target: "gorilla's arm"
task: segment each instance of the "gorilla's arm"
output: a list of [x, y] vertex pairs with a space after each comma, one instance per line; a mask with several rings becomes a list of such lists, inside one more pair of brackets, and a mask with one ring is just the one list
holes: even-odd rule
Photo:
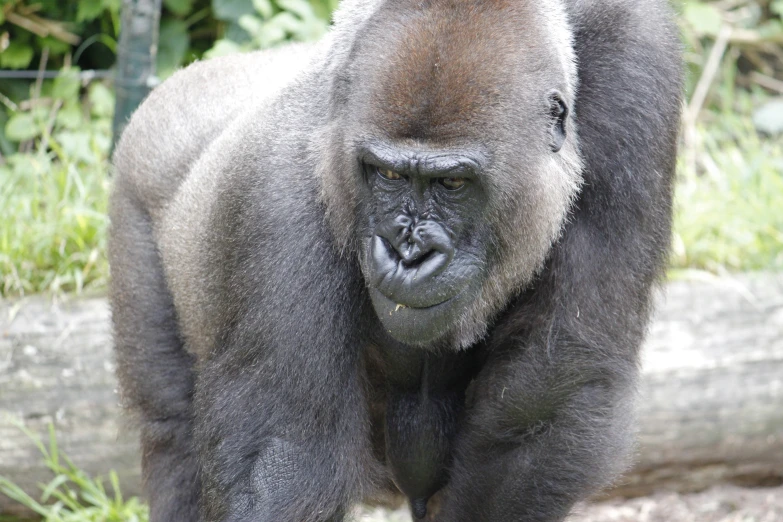
[[[441, 520], [451, 522], [551, 522], [563, 520], [575, 501], [605, 486], [625, 465], [636, 374], [636, 359], [643, 326], [632, 316], [648, 298], [644, 289], [616, 286], [621, 284], [607, 259], [605, 268], [592, 275], [608, 286], [600, 287], [582, 279], [587, 273], [567, 273], [570, 267], [562, 267], [538, 283], [538, 291], [555, 290], [551, 286], [557, 278], [557, 286], [563, 286], [563, 278], [576, 278], [577, 283], [560, 299], [557, 310], [547, 310], [547, 304], [529, 295], [490, 343], [490, 355], [475, 382], [466, 424], [458, 435], [455, 445], [455, 458]], [[514, 336], [532, 322], [534, 331], [521, 342]], [[605, 304], [619, 300], [630, 307], [624, 311]]]
[[[362, 285], [350, 261], [340, 258], [331, 246], [325, 224], [319, 219], [314, 186], [297, 174], [267, 163], [277, 173], [261, 186], [233, 186], [223, 200], [231, 207], [216, 211], [214, 219], [231, 224], [226, 242], [243, 239], [222, 261], [226, 292], [219, 300], [237, 300], [236, 314], [224, 323], [215, 351], [198, 374], [195, 393], [196, 443], [202, 464], [203, 514], [209, 521], [313, 521], [342, 520], [342, 511], [359, 497], [368, 463], [366, 407], [360, 380], [358, 336], [362, 305]], [[298, 201], [279, 201], [296, 196]]]
[[573, 216], [538, 281], [500, 321], [489, 343], [489, 359], [477, 379], [467, 424], [456, 441], [455, 461], [441, 516], [442, 521], [562, 521], [576, 499], [605, 485], [623, 466], [629, 435], [629, 407], [635, 392], [639, 348], [645, 331], [652, 284], [662, 271], [669, 240], [671, 179], [676, 153], [676, 132], [679, 115], [680, 62], [677, 57], [675, 30], [654, 9], [603, 6], [598, 23], [586, 2], [574, 2], [582, 12], [573, 13], [580, 68], [580, 86], [576, 110], [585, 169], [585, 184]]

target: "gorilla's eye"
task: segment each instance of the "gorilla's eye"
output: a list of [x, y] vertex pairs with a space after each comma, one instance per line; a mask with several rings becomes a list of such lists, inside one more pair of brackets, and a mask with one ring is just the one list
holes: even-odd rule
[[389, 169], [385, 169], [378, 167], [376, 169], [379, 175], [385, 179], [394, 181], [403, 179], [405, 177], [399, 173]]
[[451, 190], [457, 190], [463, 187], [466, 183], [466, 178], [451, 177], [453, 178], [440, 178], [439, 181], [446, 189]]

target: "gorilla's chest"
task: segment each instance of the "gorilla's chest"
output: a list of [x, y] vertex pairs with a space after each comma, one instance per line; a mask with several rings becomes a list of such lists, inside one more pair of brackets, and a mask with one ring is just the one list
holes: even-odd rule
[[453, 441], [460, 428], [466, 406], [469, 386], [480, 364], [475, 351], [435, 354], [421, 349], [398, 346], [372, 346], [366, 349], [365, 364], [367, 380], [369, 407], [371, 413], [373, 445], [378, 459], [386, 465], [392, 474], [395, 485], [409, 498], [414, 512], [423, 510], [427, 500], [448, 481], [447, 469], [450, 465]]

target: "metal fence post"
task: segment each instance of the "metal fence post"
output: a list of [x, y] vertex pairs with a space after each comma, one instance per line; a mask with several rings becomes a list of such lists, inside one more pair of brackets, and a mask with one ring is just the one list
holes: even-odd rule
[[117, 52], [117, 61], [115, 87], [116, 93], [116, 101], [113, 125], [113, 145], [117, 142], [129, 118], [157, 81], [155, 77], [155, 71], [161, 10], [161, 0], [123, 0], [120, 37]]

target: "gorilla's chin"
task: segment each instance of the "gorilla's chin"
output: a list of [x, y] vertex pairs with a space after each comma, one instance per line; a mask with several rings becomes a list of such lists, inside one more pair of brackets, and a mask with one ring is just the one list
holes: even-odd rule
[[388, 334], [398, 341], [407, 344], [417, 346], [425, 346], [433, 344], [445, 336], [453, 328], [461, 313], [466, 307], [470, 294], [467, 288], [448, 300], [432, 306], [417, 308], [398, 303], [387, 297], [377, 289], [371, 287], [370, 295], [375, 311]]

